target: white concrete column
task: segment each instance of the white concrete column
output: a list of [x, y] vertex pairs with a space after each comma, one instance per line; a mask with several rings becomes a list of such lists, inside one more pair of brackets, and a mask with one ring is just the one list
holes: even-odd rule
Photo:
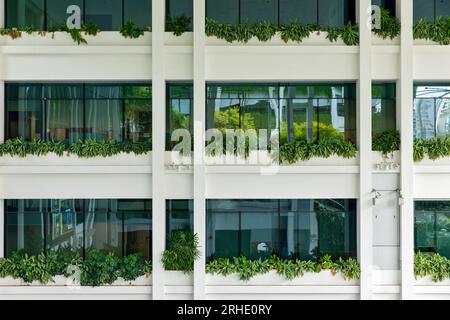
[[162, 254], [165, 249], [166, 230], [165, 225], [165, 199], [164, 195], [165, 173], [164, 159], [165, 145], [165, 91], [164, 68], [164, 39], [165, 17], [165, 0], [153, 0], [152, 19], [152, 188], [153, 192], [152, 201], [152, 207], [153, 259], [153, 299], [164, 299], [165, 295], [164, 290], [165, 279], [164, 277], [165, 273], [161, 259]]
[[358, 255], [361, 268], [360, 298], [365, 300], [372, 299], [372, 287], [373, 245], [372, 188], [372, 114], [371, 105], [372, 93], [371, 89], [372, 67], [371, 69], [372, 35], [371, 26], [369, 23], [371, 16], [371, 0], [360, 0], [358, 8], [360, 35], [359, 76], [357, 84], [357, 90], [358, 140], [358, 147], [360, 158], [360, 172], [359, 185], [360, 185], [358, 206], [359, 230], [359, 255]]
[[413, 150], [413, 36], [412, 32], [413, 20], [413, 1], [399, 1], [400, 8], [399, 12], [402, 26], [401, 37], [400, 60], [400, 78], [398, 82], [399, 99], [397, 103], [401, 106], [400, 119], [401, 147], [401, 163], [400, 186], [404, 200], [400, 213], [401, 224], [400, 229], [401, 271], [401, 295], [402, 299], [411, 299], [414, 297], [413, 290], [414, 277], [413, 273], [414, 263], [414, 173]]
[[5, 7], [5, 0], [0, 0], [0, 28], [4, 28], [5, 26], [5, 14], [6, 16]]
[[199, 300], [205, 299], [205, 261], [206, 232], [205, 228], [206, 224], [205, 174], [204, 155], [205, 105], [205, 14], [205, 0], [194, 0], [193, 14], [194, 20], [193, 25], [194, 29], [193, 48], [193, 73], [194, 95], [194, 176], [193, 184], [194, 198], [194, 231], [199, 237], [201, 257], [194, 263], [194, 299]]

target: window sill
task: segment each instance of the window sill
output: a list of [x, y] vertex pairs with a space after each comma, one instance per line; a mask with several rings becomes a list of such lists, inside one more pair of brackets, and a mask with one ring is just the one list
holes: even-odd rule
[[[67, 277], [62, 276], [56, 276], [53, 278], [54, 282], [50, 282], [46, 284], [43, 284], [37, 281], [33, 281], [32, 283], [26, 283], [21, 279], [13, 279], [12, 277], [8, 277], [0, 279], [0, 287], [5, 286], [35, 287], [69, 287], [73, 286], [71, 282], [69, 282]], [[105, 285], [100, 287], [107, 287], [130, 286], [152, 286], [152, 277], [142, 276], [132, 281], [125, 281], [124, 279], [120, 278], [110, 285]]]

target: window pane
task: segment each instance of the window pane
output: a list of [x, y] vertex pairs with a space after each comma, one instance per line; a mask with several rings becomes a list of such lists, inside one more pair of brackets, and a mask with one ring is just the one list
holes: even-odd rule
[[450, 135], [450, 98], [446, 98], [448, 99], [436, 99], [436, 135], [439, 137], [446, 137]]
[[[207, 212], [207, 256], [208, 260], [222, 258], [231, 258], [239, 256], [239, 212], [224, 210], [209, 208]], [[222, 202], [222, 200], [207, 200], [208, 206], [217, 202]]]
[[314, 0], [310, 1], [286, 0], [280, 0], [280, 25], [289, 25], [292, 21], [297, 20], [303, 24], [316, 23], [317, 21], [317, 1]]
[[167, 111], [166, 142], [167, 150], [172, 150], [172, 146], [178, 144], [178, 141], [171, 141], [172, 135], [173, 132], [178, 129], [185, 129], [192, 133], [192, 129], [193, 91], [192, 93], [193, 87], [191, 84], [169, 84], [167, 87], [168, 96], [167, 103]]
[[443, 16], [441, 17], [446, 18], [450, 17], [450, 0], [436, 0], [436, 16]]
[[146, 29], [151, 28], [152, 22], [152, 4], [151, 0], [124, 0], [124, 13], [125, 23], [131, 19], [135, 24], [138, 28]]
[[431, 21], [435, 20], [434, 19], [434, 1], [436, 0], [413, 0], [413, 15], [414, 21], [417, 21], [421, 19], [425, 19]]
[[69, 145], [83, 139], [84, 135], [83, 104], [83, 91], [81, 85], [50, 85], [44, 87], [44, 94], [47, 99], [46, 102], [46, 109], [47, 139], [51, 140], [62, 141]]
[[239, 0], [226, 0], [228, 1], [220, 0], [207, 0], [206, 5], [206, 9], [207, 11], [206, 16], [211, 19], [219, 21], [223, 23], [228, 23], [233, 24], [239, 22]]
[[281, 113], [281, 117], [282, 121], [280, 135], [280, 141], [283, 142], [301, 139], [305, 139], [309, 141], [315, 141], [318, 136], [317, 127], [318, 129], [317, 106], [317, 99], [301, 99], [294, 98], [290, 99], [284, 99], [280, 102], [283, 106]]
[[44, 13], [44, 0], [7, 0], [6, 5], [7, 13], [6, 11], [7, 27], [10, 28], [18, 28], [31, 27], [36, 30], [44, 30], [44, 20], [45, 22]]
[[46, 209], [47, 200], [36, 200], [32, 201], [24, 200], [5, 200], [7, 209], [6, 216], [6, 254], [8, 257], [11, 253], [20, 251], [32, 255], [40, 254], [44, 248], [44, 213]]
[[29, 141], [36, 138], [44, 138], [43, 132], [42, 111], [42, 100], [7, 100], [7, 116], [8, 120], [7, 125], [7, 139], [21, 138]]
[[174, 232], [178, 231], [182, 231], [193, 232], [193, 200], [166, 200], [166, 233], [168, 237]]
[[372, 99], [372, 133], [377, 134], [384, 132], [388, 130], [396, 130], [396, 104], [395, 100], [389, 99]]
[[135, 253], [141, 253], [145, 260], [151, 260], [152, 228], [151, 229], [152, 221], [151, 210], [145, 207], [144, 201], [140, 200], [118, 200], [120, 203], [118, 208], [125, 209], [120, 211], [124, 220], [123, 232], [124, 250], [124, 254], [127, 255]]
[[[192, 19], [193, 15], [193, 1], [196, 1], [194, 0], [167, 0], [166, 3], [166, 13], [167, 17], [177, 17], [185, 15], [183, 16], [189, 17]], [[191, 23], [189, 27], [189, 31], [192, 31], [192, 21], [191, 19]], [[173, 31], [171, 30], [166, 30], [169, 31]]]
[[144, 99], [142, 100], [124, 100], [125, 108], [125, 120], [124, 124], [125, 128], [125, 135], [124, 139], [135, 143], [140, 142], [148, 142], [151, 137], [152, 111], [151, 113], [151, 100]]
[[278, 24], [278, 0], [240, 0], [240, 6], [241, 4], [240, 13], [241, 13], [240, 20], [241, 22], [256, 23], [256, 22], [269, 21], [275, 24]]
[[54, 28], [58, 28], [62, 26], [66, 26], [67, 19], [71, 14], [67, 14], [67, 8], [72, 5], [75, 5], [79, 7], [81, 11], [81, 15], [83, 14], [84, 10], [83, 4], [83, 0], [47, 0], [46, 12], [47, 24], [48, 29]]
[[414, 99], [414, 138], [428, 140], [435, 136], [436, 133], [435, 128], [435, 103], [434, 99], [420, 98], [422, 99]]
[[101, 200], [94, 199], [92, 200], [86, 200], [85, 209], [85, 249], [87, 253], [91, 249], [97, 249], [106, 252], [110, 252], [120, 256], [122, 255], [122, 217], [117, 211], [117, 201]]
[[49, 200], [49, 211], [47, 214], [47, 223], [46, 230], [47, 234], [46, 239], [46, 246], [47, 250], [68, 250], [82, 254], [83, 246], [83, 222], [84, 218], [83, 209], [83, 200]]
[[91, 0], [86, 2], [86, 13], [85, 19], [86, 23], [92, 23], [96, 25], [100, 30], [105, 31], [110, 31], [119, 30], [122, 25], [122, 0]]
[[86, 120], [86, 139], [101, 141], [111, 140], [122, 141], [123, 108], [122, 107], [123, 100], [117, 98], [122, 97], [122, 86], [86, 86], [86, 95], [88, 98], [86, 101], [85, 122]]
[[334, 27], [343, 26], [347, 21], [347, 12], [348, 4], [346, 0], [319, 0], [319, 25], [324, 26], [330, 26]]

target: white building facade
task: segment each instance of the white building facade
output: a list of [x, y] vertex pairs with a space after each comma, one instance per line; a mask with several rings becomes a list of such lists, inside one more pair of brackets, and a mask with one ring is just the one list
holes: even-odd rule
[[[152, 276], [133, 283], [120, 282], [109, 286], [71, 288], [62, 283], [27, 285], [16, 279], [0, 279], [0, 299], [126, 299], [448, 299], [450, 295], [450, 280], [435, 283], [429, 278], [414, 278], [415, 233], [415, 202], [450, 201], [450, 158], [414, 160], [414, 138], [431, 139], [433, 128], [445, 135], [450, 132], [447, 113], [450, 97], [437, 94], [438, 110], [419, 109], [415, 94], [416, 86], [446, 88], [450, 91], [450, 47], [425, 40], [413, 40], [414, 3], [408, 0], [396, 0], [395, 13], [401, 24], [401, 34], [393, 39], [380, 39], [369, 28], [371, 0], [355, 1], [355, 20], [359, 25], [359, 46], [348, 46], [341, 40], [329, 42], [325, 32], [313, 33], [301, 43], [283, 42], [278, 35], [265, 43], [252, 38], [248, 43], [229, 42], [205, 35], [207, 0], [192, 0], [192, 30], [177, 36], [166, 30], [166, 0], [152, 0], [151, 31], [136, 39], [126, 39], [117, 31], [103, 31], [95, 36], [85, 36], [88, 44], [76, 45], [67, 33], [59, 32], [43, 36], [23, 33], [18, 39], [0, 35], [0, 143], [28, 131], [42, 132], [30, 137], [77, 140], [76, 130], [58, 130], [49, 125], [50, 114], [52, 98], [45, 95], [45, 86], [71, 83], [74, 87], [70, 91], [72, 120], [90, 128], [91, 138], [115, 123], [121, 130], [110, 130], [108, 137], [118, 140], [128, 136], [134, 141], [151, 137], [152, 152], [141, 155], [121, 153], [110, 157], [80, 158], [74, 155], [60, 157], [54, 154], [0, 157], [0, 257], [6, 257], [13, 248], [23, 249], [27, 240], [8, 236], [13, 227], [8, 224], [8, 210], [24, 211], [28, 201], [48, 199], [48, 206], [62, 204], [53, 199], [121, 199], [124, 203], [110, 205], [125, 208], [123, 212], [140, 210], [124, 202], [140, 201], [138, 207], [152, 215], [136, 215], [151, 225], [149, 233], [142, 233], [147, 242], [144, 250], [153, 263]], [[349, 159], [333, 156], [277, 166], [251, 162], [254, 152], [247, 161], [218, 164], [205, 157], [204, 130], [209, 127], [210, 111], [235, 106], [233, 92], [225, 99], [226, 87], [235, 84], [269, 86], [278, 92], [278, 98], [256, 97], [252, 100], [276, 99], [275, 106], [283, 105], [281, 91], [288, 92], [287, 87], [328, 85], [334, 88], [349, 84], [333, 103], [318, 95], [317, 103], [295, 98], [310, 103], [310, 114], [305, 110], [308, 134], [316, 134], [313, 127], [322, 113], [313, 111], [328, 103], [332, 110], [330, 123], [357, 145], [357, 157]], [[205, 265], [224, 246], [232, 252], [233, 240], [215, 241], [219, 236], [228, 237], [233, 231], [254, 228], [265, 223], [258, 208], [247, 228], [240, 209], [226, 211], [217, 201], [278, 201], [274, 212], [283, 217], [283, 202], [290, 212], [310, 199], [346, 201], [345, 253], [358, 259], [361, 270], [360, 279], [346, 280], [340, 275], [333, 276], [330, 272], [308, 273], [291, 281], [271, 272], [242, 282], [236, 275], [225, 276], [206, 274]], [[167, 232], [176, 221], [171, 221], [166, 213], [177, 201], [186, 201], [185, 209], [193, 213], [188, 220], [199, 239], [200, 258], [195, 261], [193, 274], [165, 270], [160, 258], [166, 247]], [[392, 118], [380, 120], [393, 122], [401, 137], [401, 146], [387, 165], [380, 152], [372, 151], [373, 111], [378, 109], [371, 85], [394, 85]], [[190, 115], [188, 126], [193, 133], [193, 163], [178, 163], [166, 146], [168, 128], [173, 122], [168, 107]], [[89, 105], [95, 98], [119, 101], [98, 112], [98, 118], [121, 107], [122, 118], [103, 124], [87, 124], [73, 115], [78, 112], [86, 119], [86, 113], [93, 112]], [[21, 92], [31, 95], [35, 85], [40, 96], [29, 98], [45, 102], [46, 115], [15, 114], [10, 107], [22, 99]], [[249, 237], [248, 250], [264, 251], [282, 240], [263, 241], [264, 236], [239, 232], [237, 253], [244, 254], [243, 242]], [[126, 125], [128, 102], [140, 100], [136, 105], [150, 108], [151, 112], [139, 114], [141, 129]], [[316, 247], [311, 243], [321, 238], [315, 219], [306, 222], [310, 229], [307, 252]], [[0, 27], [7, 27], [6, 0], [0, 0]], [[79, 200], [85, 212], [82, 235], [89, 222], [89, 200]], [[132, 86], [144, 88], [151, 94], [144, 99], [125, 92], [136, 90]], [[298, 232], [287, 227], [281, 231], [279, 221], [277, 237], [293, 238], [283, 233]], [[186, 87], [176, 98], [171, 95], [171, 85]], [[286, 240], [288, 254], [303, 243]], [[355, 111], [345, 111], [348, 89]], [[122, 220], [116, 223], [123, 233], [128, 221], [124, 212]], [[82, 241], [84, 246], [97, 240], [84, 233]], [[266, 120], [267, 124], [284, 122], [284, 115], [280, 111], [278, 120]], [[24, 123], [33, 127], [21, 128], [20, 117], [35, 119]], [[215, 84], [222, 92], [211, 98], [211, 87]], [[61, 230], [47, 230], [45, 241]], [[90, 88], [113, 84], [121, 89]], [[430, 129], [417, 118], [436, 124]], [[233, 219], [237, 211], [240, 218], [235, 230]], [[213, 217], [215, 205], [224, 215]], [[27, 89], [13, 89], [27, 83]], [[25, 224], [18, 215], [17, 225]], [[78, 90], [82, 90], [82, 98], [77, 98]], [[68, 100], [67, 95], [55, 99]], [[113, 23], [99, 18], [102, 23]]]

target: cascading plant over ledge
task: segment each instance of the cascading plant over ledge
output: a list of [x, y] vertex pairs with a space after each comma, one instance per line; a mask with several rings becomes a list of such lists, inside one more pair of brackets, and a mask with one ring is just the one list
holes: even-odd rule
[[446, 19], [439, 16], [432, 22], [422, 19], [414, 23], [413, 28], [413, 35], [414, 39], [420, 39], [431, 40], [442, 45], [450, 45], [450, 17]]
[[[110, 285], [120, 278], [126, 281], [132, 281], [142, 276], [150, 277], [152, 270], [152, 261], [145, 261], [141, 254], [131, 254], [122, 258], [110, 252], [105, 252], [94, 249], [87, 252], [84, 260], [79, 252], [74, 252], [67, 248], [61, 248], [55, 251], [49, 251], [45, 254], [42, 253], [35, 256], [24, 253], [16, 252], [12, 253], [8, 258], [0, 258], [0, 278], [11, 277], [15, 279], [21, 279], [27, 284], [37, 281], [44, 285], [54, 283], [54, 276], [63, 276], [74, 281], [71, 283], [94, 287], [105, 285]], [[79, 280], [77, 277], [78, 271]]]
[[436, 160], [440, 158], [445, 158], [450, 157], [450, 136], [448, 137], [434, 137], [429, 140], [425, 140], [417, 139], [414, 142], [414, 151], [413, 153], [415, 162], [418, 162], [424, 159], [426, 154], [430, 160]]
[[372, 139], [372, 150], [381, 152], [383, 156], [392, 155], [394, 151], [400, 150], [400, 133], [396, 130], [388, 130], [381, 133], [375, 135]]
[[434, 282], [441, 282], [445, 280], [450, 279], [450, 260], [436, 253], [430, 254], [419, 252], [414, 255], [414, 273], [415, 277], [425, 277], [430, 276]]
[[116, 142], [112, 140], [99, 142], [92, 140], [87, 140], [78, 142], [69, 146], [59, 141], [46, 141], [39, 139], [34, 139], [31, 141], [25, 141], [19, 138], [11, 139], [0, 145], [0, 156], [10, 155], [11, 156], [25, 157], [29, 155], [42, 156], [53, 153], [61, 157], [66, 153], [67, 155], [74, 154], [81, 158], [108, 157], [122, 153], [140, 155], [146, 154], [150, 152], [152, 148], [152, 144], [151, 141], [147, 142], [131, 143], [133, 142]]
[[194, 269], [194, 261], [200, 257], [199, 244], [198, 235], [191, 232], [178, 231], [171, 234], [168, 240], [168, 249], [164, 251], [161, 260], [164, 266], [165, 270], [178, 271], [182, 271], [185, 273], [191, 273]]
[[299, 43], [310, 36], [311, 33], [325, 31], [329, 33], [327, 37], [332, 43], [341, 38], [346, 45], [354, 46], [359, 44], [359, 33], [358, 26], [348, 22], [343, 28], [323, 27], [316, 24], [310, 24], [304, 25], [300, 22], [295, 20], [288, 25], [284, 26], [279, 26], [267, 21], [263, 21], [252, 24], [244, 23], [234, 25], [223, 23], [206, 17], [205, 32], [207, 36], [225, 40], [230, 43], [235, 42], [247, 43], [252, 37], [256, 37], [260, 42], [266, 42], [270, 40], [279, 32], [282, 40], [286, 43], [290, 41]]
[[206, 264], [206, 272], [209, 274], [215, 274], [225, 276], [233, 274], [238, 274], [241, 281], [247, 281], [255, 276], [264, 274], [273, 271], [289, 280], [304, 276], [305, 273], [318, 273], [325, 270], [329, 270], [334, 275], [341, 273], [346, 280], [359, 279], [361, 271], [358, 262], [352, 258], [346, 259], [340, 258], [333, 261], [330, 255], [325, 255], [319, 259], [319, 262], [309, 260], [289, 259], [282, 259], [274, 255], [268, 259], [251, 260], [243, 256], [233, 258], [233, 260], [227, 259], [215, 259]]

